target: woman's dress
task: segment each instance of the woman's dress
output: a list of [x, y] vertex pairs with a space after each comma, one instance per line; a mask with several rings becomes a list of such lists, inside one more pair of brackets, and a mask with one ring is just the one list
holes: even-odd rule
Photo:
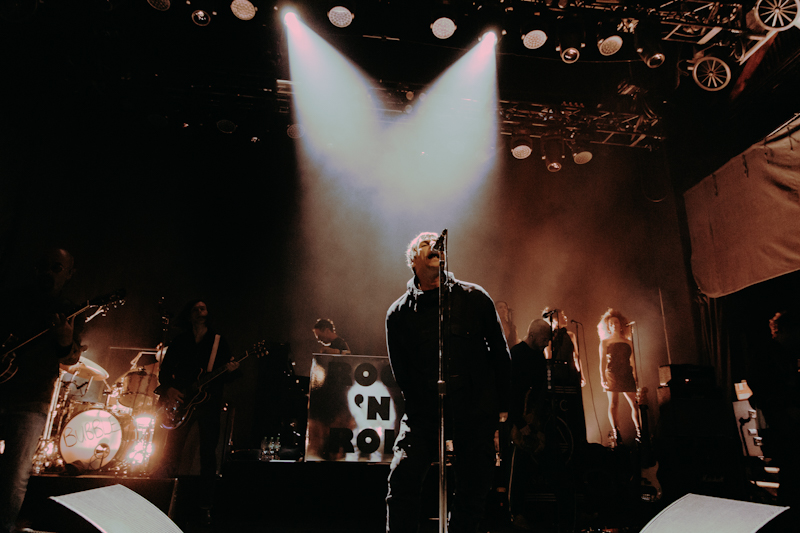
[[606, 360], [607, 364], [604, 377], [607, 385], [607, 390], [611, 392], [636, 392], [636, 386], [630, 361], [632, 350], [630, 345], [624, 342], [616, 342], [606, 345]]

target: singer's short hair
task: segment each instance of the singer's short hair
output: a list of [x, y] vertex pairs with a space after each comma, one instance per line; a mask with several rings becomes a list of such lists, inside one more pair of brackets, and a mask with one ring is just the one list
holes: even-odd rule
[[532, 337], [535, 345], [544, 347], [552, 338], [553, 334], [551, 326], [544, 320], [540, 318], [536, 318], [529, 325], [527, 334]]
[[335, 332], [335, 326], [332, 319], [321, 318], [317, 320], [312, 329], [316, 329], [323, 330], [328, 329]]
[[409, 244], [405, 252], [406, 260], [408, 267], [414, 270], [412, 262], [419, 249], [420, 245], [424, 242], [429, 242], [433, 241], [435, 242], [438, 237], [438, 233], [428, 232], [422, 232], [415, 237]]
[[610, 307], [601, 317], [600, 321], [597, 326], [598, 337], [603, 340], [611, 336], [608, 323], [611, 318], [615, 317], [619, 320], [621, 328], [620, 333], [624, 338], [630, 338], [630, 328], [628, 319], [619, 311]]

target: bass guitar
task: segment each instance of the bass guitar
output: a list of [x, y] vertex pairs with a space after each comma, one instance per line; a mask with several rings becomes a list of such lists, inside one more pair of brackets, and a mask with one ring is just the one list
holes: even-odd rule
[[641, 499], [650, 502], [656, 502], [662, 498], [662, 489], [657, 478], [657, 474], [659, 466], [652, 450], [648, 419], [647, 388], [644, 387], [637, 390], [636, 398], [639, 408], [641, 433], [641, 437], [638, 439], [641, 469], [640, 486], [641, 490]]
[[[49, 332], [53, 328], [51, 327], [43, 330], [27, 339], [22, 342], [17, 342], [17, 338], [13, 334], [9, 335], [0, 347], [0, 384], [4, 383], [14, 377], [18, 370], [16, 363], [17, 351], [32, 342]], [[115, 308], [125, 304], [125, 291], [121, 290], [114, 293], [96, 298], [89, 301], [79, 309], [65, 318], [69, 320], [80, 314], [91, 309], [97, 309], [94, 313], [84, 319], [84, 323], [87, 323], [98, 316], [105, 315], [110, 308]]]
[[[156, 417], [162, 428], [169, 430], [177, 429], [189, 420], [195, 408], [208, 398], [207, 385], [228, 371], [226, 366], [222, 366], [208, 374], [201, 369], [195, 382], [185, 390], [181, 390], [184, 396], [182, 400], [171, 402], [163, 395], [159, 400], [159, 406]], [[265, 356], [269, 353], [266, 347], [265, 341], [260, 341], [249, 350], [245, 351], [243, 355], [234, 362], [240, 362], [252, 355], [258, 358]]]

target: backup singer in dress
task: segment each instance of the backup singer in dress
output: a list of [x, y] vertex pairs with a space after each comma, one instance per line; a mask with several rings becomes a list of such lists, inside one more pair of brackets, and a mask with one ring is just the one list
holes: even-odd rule
[[[159, 371], [159, 386], [155, 392], [171, 402], [184, 400], [184, 391], [188, 390], [202, 372], [207, 371], [213, 353], [212, 371], [226, 366], [228, 373], [236, 371], [240, 364], [234, 361], [226, 339], [217, 334], [209, 320], [209, 312], [205, 302], [201, 300], [193, 300], [185, 306], [177, 320], [178, 326], [187, 328], [170, 343]], [[203, 499], [201, 505], [209, 515], [213, 499], [213, 489], [217, 466], [216, 449], [220, 428], [220, 414], [223, 402], [223, 380], [211, 382], [204, 390], [208, 393], [208, 398], [196, 407], [188, 422], [167, 433], [158, 473], [165, 477], [174, 477], [177, 473], [188, 434], [194, 423], [198, 423], [201, 477], [204, 487], [200, 493]]]
[[543, 310], [543, 317], [547, 317], [550, 322], [553, 332], [552, 340], [549, 345], [544, 351], [546, 359], [550, 359], [558, 361], [566, 361], [568, 364], [568, 383], [576, 386], [579, 382], [582, 387], [585, 383], [582, 376], [577, 338], [575, 334], [567, 329], [569, 323], [566, 315], [564, 311], [560, 309], [552, 309], [548, 307]]
[[631, 408], [631, 417], [636, 429], [637, 439], [640, 435], [640, 424], [638, 407], [635, 394], [637, 389], [637, 381], [633, 345], [630, 339], [630, 327], [627, 320], [619, 311], [609, 308], [597, 325], [598, 334], [601, 340], [599, 350], [601, 385], [607, 393], [609, 402], [608, 415], [612, 430], [612, 447], [620, 442], [618, 419], [619, 393], [623, 393]]
[[505, 301], [497, 301], [495, 305], [502, 324], [506, 340], [508, 346], [513, 346], [519, 343], [521, 341], [518, 337], [517, 328], [513, 319], [513, 311]]
[[[455, 533], [476, 533], [484, 511], [485, 501], [492, 485], [495, 456], [494, 436], [499, 421], [507, 418], [510, 357], [497, 312], [487, 292], [478, 285], [459, 281], [448, 272], [444, 287], [450, 310], [449, 326], [444, 324], [447, 363], [446, 430], [454, 441], [455, 463], [455, 500], [451, 507], [450, 532]], [[388, 353], [395, 378], [404, 396], [406, 410], [396, 442], [388, 483], [387, 508], [387, 531], [394, 533], [418, 531], [421, 488], [429, 467], [438, 457], [438, 354], [439, 348], [438, 299], [440, 252], [431, 248], [437, 237], [436, 233], [421, 233], [410, 244], [406, 252], [407, 263], [415, 275], [407, 284], [406, 292], [388, 309], [386, 323]]]

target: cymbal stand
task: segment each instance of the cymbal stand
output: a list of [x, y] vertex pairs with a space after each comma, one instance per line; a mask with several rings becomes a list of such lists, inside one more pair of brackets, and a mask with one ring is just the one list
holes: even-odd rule
[[[61, 370], [55, 383], [45, 425], [32, 461], [32, 471], [36, 474], [40, 474], [55, 465], [59, 467], [59, 462], [64, 463], [58, 452], [57, 441], [61, 431], [61, 427], [67, 412], [69, 386], [73, 381], [68, 381], [65, 388], [61, 378], [66, 372]], [[58, 424], [54, 437], [53, 431], [56, 420]]]

